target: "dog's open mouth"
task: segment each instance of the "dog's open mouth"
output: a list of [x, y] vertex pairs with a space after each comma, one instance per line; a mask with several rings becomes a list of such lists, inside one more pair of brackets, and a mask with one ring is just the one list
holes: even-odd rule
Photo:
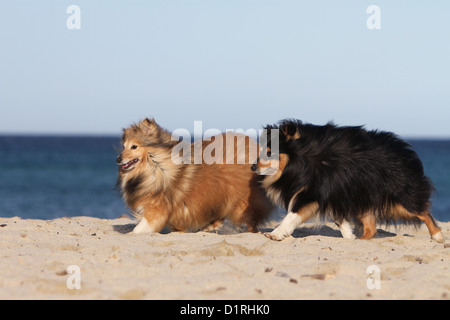
[[134, 159], [126, 163], [121, 165], [121, 169], [126, 170], [132, 169], [131, 168], [132, 166], [140, 160], [138, 159]]

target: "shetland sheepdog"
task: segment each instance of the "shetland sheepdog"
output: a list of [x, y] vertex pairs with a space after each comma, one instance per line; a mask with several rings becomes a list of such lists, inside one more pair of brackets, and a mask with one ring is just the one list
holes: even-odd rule
[[[256, 160], [257, 152], [251, 160], [248, 152], [250, 144], [257, 144], [250, 137], [245, 136], [245, 154], [237, 153], [237, 145], [234, 149], [234, 162], [230, 165], [229, 162], [207, 164], [202, 160], [200, 164], [190, 163], [177, 163], [173, 161], [174, 148], [185, 141], [172, 141], [171, 133], [161, 127], [152, 119], [146, 119], [123, 130], [122, 138], [123, 150], [116, 160], [119, 168], [118, 185], [125, 203], [140, 221], [134, 229], [135, 233], [147, 232], [158, 233], [166, 226], [176, 231], [187, 231], [210, 230], [218, 227], [226, 217], [235, 225], [245, 224], [250, 232], [256, 232], [258, 227], [269, 215], [273, 207], [260, 184], [260, 177], [250, 170], [252, 163]], [[231, 135], [227, 133], [220, 136], [224, 138], [224, 150], [215, 150], [215, 158], [225, 156], [225, 149], [233, 146], [235, 138], [239, 138], [238, 134]], [[207, 141], [187, 142], [190, 149], [198, 150], [194, 143], [200, 143], [201, 152], [219, 136]], [[248, 161], [244, 164], [239, 157], [247, 157]], [[195, 150], [190, 157], [195, 156]]]
[[[299, 120], [288, 119], [267, 127], [267, 149], [262, 150], [258, 159], [251, 169], [259, 174], [264, 174], [262, 184], [271, 200], [285, 209], [288, 213], [279, 226], [265, 236], [275, 240], [280, 240], [292, 234], [296, 227], [310, 218], [332, 219], [339, 227], [344, 238], [355, 238], [353, 231], [354, 223], [362, 229], [361, 239], [370, 239], [377, 233], [376, 224], [380, 222], [389, 223], [403, 222], [418, 225], [422, 221], [427, 226], [432, 239], [443, 243], [442, 233], [430, 213], [430, 198], [434, 190], [431, 180], [425, 175], [421, 161], [410, 145], [391, 132], [365, 130], [362, 126], [348, 127], [340, 127], [331, 123], [321, 126], [303, 123]], [[277, 150], [271, 150], [271, 131], [278, 128], [278, 155], [272, 154]], [[267, 170], [272, 170], [275, 174], [267, 175]], [[269, 157], [276, 160], [267, 161]]]

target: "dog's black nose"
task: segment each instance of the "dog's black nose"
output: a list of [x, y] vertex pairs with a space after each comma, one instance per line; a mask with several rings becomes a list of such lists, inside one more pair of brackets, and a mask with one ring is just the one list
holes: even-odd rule
[[116, 163], [119, 164], [122, 162], [122, 157], [119, 155], [116, 159]]
[[251, 166], [251, 170], [254, 171], [258, 170], [257, 169], [257, 165], [255, 164], [254, 164]]

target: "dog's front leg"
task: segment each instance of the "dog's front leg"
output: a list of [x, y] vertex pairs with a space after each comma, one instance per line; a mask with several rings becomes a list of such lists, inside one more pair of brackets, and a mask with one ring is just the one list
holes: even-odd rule
[[278, 227], [270, 233], [263, 234], [270, 239], [279, 241], [291, 235], [296, 228], [302, 223], [306, 221], [313, 215], [318, 212], [318, 204], [315, 202], [306, 205], [301, 208], [296, 212], [289, 212]]
[[163, 229], [166, 224], [168, 220], [168, 216], [160, 212], [153, 212], [144, 212], [142, 218], [133, 230], [133, 233], [155, 233], [159, 232]]
[[343, 219], [341, 223], [339, 223], [339, 224], [335, 222], [337, 226], [338, 226], [343, 237], [343, 238], [348, 239], [355, 239], [356, 237], [353, 232], [353, 228], [351, 224], [348, 220], [344, 219]]

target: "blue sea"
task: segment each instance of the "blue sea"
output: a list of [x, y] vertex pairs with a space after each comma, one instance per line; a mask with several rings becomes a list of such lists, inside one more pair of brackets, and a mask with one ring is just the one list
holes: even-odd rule
[[[22, 218], [47, 219], [75, 216], [89, 216], [103, 218], [116, 218], [128, 212], [115, 186], [117, 178], [117, 166], [114, 161], [118, 153], [115, 148], [120, 147], [120, 137], [107, 137], [11, 136], [0, 136], [0, 217], [9, 217], [18, 216]], [[422, 159], [426, 173], [434, 182], [437, 192], [433, 199], [433, 216], [440, 221], [450, 221], [450, 140], [408, 140]]]

